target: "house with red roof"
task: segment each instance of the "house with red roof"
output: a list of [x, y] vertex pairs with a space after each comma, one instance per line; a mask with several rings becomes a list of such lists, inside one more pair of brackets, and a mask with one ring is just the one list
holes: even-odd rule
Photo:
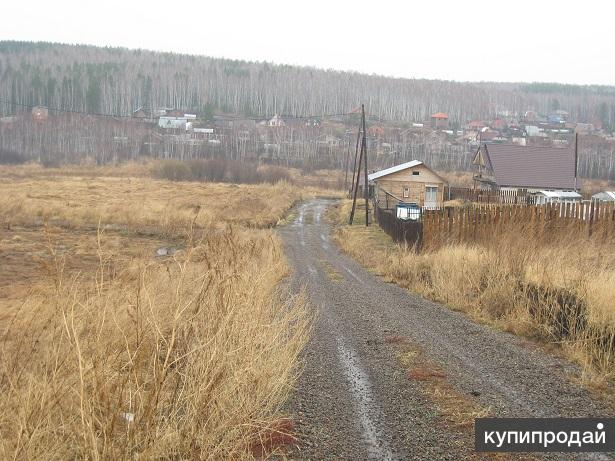
[[478, 131], [482, 129], [483, 127], [487, 126], [483, 121], [477, 120], [471, 120], [467, 125], [467, 130], [472, 131]]
[[437, 129], [447, 129], [449, 125], [448, 120], [449, 122], [449, 118], [448, 114], [442, 112], [438, 112], [431, 115], [431, 124], [432, 128]]

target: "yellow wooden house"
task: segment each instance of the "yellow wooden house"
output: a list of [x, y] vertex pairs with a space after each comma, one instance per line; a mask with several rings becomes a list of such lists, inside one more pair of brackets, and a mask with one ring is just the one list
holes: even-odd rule
[[398, 202], [415, 203], [423, 209], [436, 209], [441, 207], [444, 201], [444, 189], [446, 185], [446, 181], [422, 162], [414, 160], [373, 173], [368, 176], [369, 183], [374, 184], [374, 199], [381, 208], [394, 208]]

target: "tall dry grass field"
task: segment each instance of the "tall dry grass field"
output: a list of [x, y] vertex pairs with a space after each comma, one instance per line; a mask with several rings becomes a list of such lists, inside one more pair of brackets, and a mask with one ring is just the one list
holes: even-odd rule
[[555, 233], [540, 241], [524, 226], [510, 226], [479, 245], [451, 244], [438, 249], [417, 253], [411, 249], [396, 245], [374, 224], [367, 231], [363, 225], [349, 227], [343, 224], [348, 215], [350, 204], [344, 201], [335, 216], [339, 224], [336, 240], [343, 249], [367, 266], [393, 281], [432, 300], [438, 301], [468, 313], [479, 320], [494, 324], [513, 332], [559, 345], [572, 358], [582, 364], [586, 377], [595, 383], [613, 378], [615, 374], [615, 249], [612, 242], [566, 232]]
[[[144, 178], [108, 176], [65, 176], [33, 178], [16, 176], [0, 183], [0, 310], [0, 446], [0, 459], [244, 459], [275, 450], [291, 426], [284, 419], [285, 404], [299, 370], [297, 358], [306, 341], [310, 322], [303, 297], [290, 297], [280, 284], [288, 271], [277, 237], [266, 227], [277, 222], [300, 195], [286, 184], [239, 186], [172, 183]], [[177, 248], [165, 256], [156, 256], [155, 250], [162, 246]], [[254, 197], [254, 206], [244, 203], [246, 197]]]

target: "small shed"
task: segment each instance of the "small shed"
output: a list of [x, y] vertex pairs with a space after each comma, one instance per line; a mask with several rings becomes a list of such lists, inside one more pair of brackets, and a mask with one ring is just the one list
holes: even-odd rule
[[603, 202], [615, 202], [615, 191], [603, 191], [592, 195], [592, 201]]
[[582, 197], [578, 192], [572, 191], [550, 190], [542, 190], [535, 193], [535, 201], [536, 205], [542, 205], [550, 203], [575, 203], [581, 201]]

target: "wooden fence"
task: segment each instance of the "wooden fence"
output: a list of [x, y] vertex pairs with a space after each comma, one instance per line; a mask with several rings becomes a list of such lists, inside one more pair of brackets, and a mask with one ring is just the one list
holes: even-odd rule
[[535, 202], [535, 196], [526, 192], [515, 190], [484, 190], [459, 187], [447, 187], [444, 192], [444, 200], [461, 200], [487, 204], [506, 204], [533, 205]]
[[419, 221], [404, 221], [397, 218], [393, 211], [380, 208], [377, 206], [374, 207], [374, 215], [378, 224], [394, 241], [412, 246], [418, 250], [421, 247], [423, 234], [423, 223]]
[[550, 204], [537, 206], [515, 205], [482, 205], [466, 207], [449, 207], [435, 211], [425, 211], [423, 215], [423, 233], [422, 244], [424, 248], [435, 249], [448, 244], [461, 243], [477, 243], [494, 244], [502, 233], [513, 231], [533, 240], [547, 242], [558, 238], [595, 239], [615, 239], [615, 207], [613, 203], [591, 203]]

